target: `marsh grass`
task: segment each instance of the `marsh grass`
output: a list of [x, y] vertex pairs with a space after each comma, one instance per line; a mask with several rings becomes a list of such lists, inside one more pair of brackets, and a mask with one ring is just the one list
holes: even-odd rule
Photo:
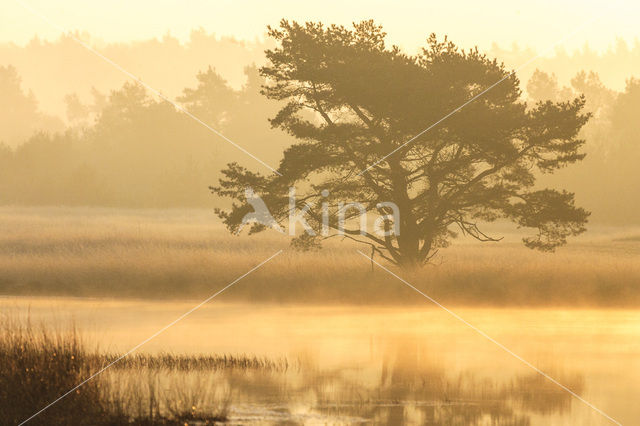
[[[73, 332], [52, 334], [41, 330], [36, 330], [30, 323], [22, 324], [6, 319], [0, 326], [0, 399], [2, 406], [0, 410], [0, 423], [8, 425], [21, 422], [74, 386], [91, 373], [92, 367], [87, 361], [77, 335]], [[33, 420], [33, 424], [88, 424], [87, 419], [95, 419], [97, 425], [110, 418], [102, 405], [98, 403], [100, 394], [99, 381], [90, 383], [73, 393], [61, 403], [53, 406], [47, 414], [47, 422], [37, 418]]]
[[[364, 247], [347, 241], [330, 240], [321, 251], [301, 253], [288, 250], [289, 240], [275, 231], [249, 237], [229, 235], [211, 212], [197, 210], [141, 211], [77, 208], [1, 208], [0, 213], [0, 295], [42, 295], [171, 299], [204, 299], [282, 248], [285, 252], [219, 297], [224, 300], [262, 302], [389, 304], [425, 303], [414, 292], [377, 267], [373, 272], [369, 261], [355, 251]], [[460, 240], [440, 252], [433, 264], [416, 271], [396, 271], [414, 285], [444, 303], [461, 305], [592, 306], [640, 306], [640, 241], [627, 237], [639, 234], [636, 229], [596, 228], [554, 253], [538, 253], [522, 247], [519, 234], [514, 229], [497, 227], [492, 234], [506, 236], [504, 242], [483, 244]]]
[[[229, 399], [219, 395], [220, 390], [215, 380], [192, 378], [187, 385], [180, 376], [171, 374], [183, 368], [279, 368], [279, 363], [254, 358], [232, 357], [196, 357], [189, 361], [182, 357], [166, 355], [158, 358], [148, 355], [140, 355], [117, 366], [115, 374], [108, 370], [88, 382], [31, 420], [28, 424], [41, 425], [118, 425], [122, 424], [153, 425], [211, 424], [225, 420]], [[30, 321], [4, 317], [0, 324], [0, 425], [19, 424], [115, 359], [116, 355], [107, 356], [87, 350], [74, 328], [64, 331], [33, 325]]]
[[[222, 355], [179, 355], [167, 353], [156, 354], [140, 353], [134, 353], [114, 364], [115, 369], [128, 369], [137, 370], [142, 369], [184, 371], [198, 371], [239, 370], [243, 371], [258, 370], [265, 372], [285, 372], [291, 368], [300, 368], [297, 363], [291, 364], [287, 358], [273, 359], [247, 355], [232, 355], [228, 354]], [[118, 358], [118, 355], [100, 355], [101, 359], [108, 363]]]

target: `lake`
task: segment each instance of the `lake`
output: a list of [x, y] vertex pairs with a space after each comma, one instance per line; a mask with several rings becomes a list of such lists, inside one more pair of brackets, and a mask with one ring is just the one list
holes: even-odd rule
[[[424, 307], [303, 306], [299, 305], [231, 304], [213, 300], [141, 347], [138, 351], [195, 354], [245, 354], [288, 359], [291, 365], [286, 372], [215, 373], [212, 377], [229, 396], [231, 423], [345, 424], [350, 423], [398, 424], [603, 425], [614, 423], [545, 378], [443, 310], [426, 302]], [[640, 310], [460, 308], [450, 309], [624, 425], [640, 423]], [[28, 314], [32, 321], [63, 328], [73, 321], [87, 342], [109, 352], [125, 352], [193, 307], [198, 302], [167, 302], [135, 300], [5, 297], [0, 298], [1, 312]]]

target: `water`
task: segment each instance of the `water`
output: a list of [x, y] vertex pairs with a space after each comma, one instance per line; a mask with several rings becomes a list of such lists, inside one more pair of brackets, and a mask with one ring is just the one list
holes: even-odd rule
[[[287, 372], [218, 372], [211, 377], [231, 394], [231, 420], [238, 423], [342, 424], [347, 423], [406, 424], [595, 425], [615, 424], [445, 312], [426, 303], [424, 308], [324, 306], [292, 306], [229, 304], [214, 300], [143, 346], [140, 351], [156, 352], [249, 354], [276, 358], [286, 356], [293, 365]], [[640, 424], [640, 311], [628, 310], [494, 309], [484, 308], [453, 308], [456, 313], [623, 424]], [[125, 352], [191, 308], [196, 303], [75, 299], [1, 298], [2, 312], [29, 311], [32, 319], [52, 324], [68, 324], [71, 317], [89, 342], [99, 344], [101, 350]]]

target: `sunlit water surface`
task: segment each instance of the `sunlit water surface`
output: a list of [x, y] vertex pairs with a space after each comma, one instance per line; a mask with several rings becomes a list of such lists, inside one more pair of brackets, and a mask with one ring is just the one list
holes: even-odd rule
[[[438, 307], [427, 306], [423, 308], [295, 306], [228, 304], [213, 300], [138, 349], [147, 352], [246, 354], [279, 358], [286, 356], [292, 366], [285, 372], [250, 372], [216, 373], [214, 379], [229, 397], [231, 422], [239, 423], [343, 424], [348, 423], [403, 424], [597, 425], [615, 424]], [[456, 313], [526, 360], [541, 369], [622, 424], [640, 424], [640, 310], [585, 310], [454, 308]], [[90, 344], [97, 343], [102, 351], [125, 352], [190, 309], [195, 303], [6, 297], [0, 299], [2, 312], [28, 312], [31, 319], [53, 325], [75, 323]]]

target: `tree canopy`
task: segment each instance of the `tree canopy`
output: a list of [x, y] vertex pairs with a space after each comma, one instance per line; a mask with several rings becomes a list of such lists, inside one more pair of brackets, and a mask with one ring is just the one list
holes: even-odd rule
[[[483, 241], [497, 240], [482, 231], [479, 224], [507, 218], [522, 227], [535, 229], [534, 235], [524, 238], [526, 247], [548, 251], [566, 243], [566, 237], [583, 233], [589, 212], [574, 205], [574, 194], [560, 190], [535, 188], [537, 172], [548, 173], [584, 158], [579, 131], [590, 117], [583, 111], [584, 97], [562, 102], [541, 101], [530, 107], [522, 100], [518, 78], [497, 61], [474, 49], [463, 51], [446, 38], [439, 40], [433, 33], [420, 53], [411, 57], [395, 46], [386, 47], [383, 29], [369, 20], [354, 25], [352, 29], [315, 23], [300, 24], [283, 20], [278, 28], [269, 28], [269, 35], [276, 40], [278, 46], [266, 52], [269, 64], [259, 70], [267, 80], [262, 93], [284, 104], [271, 122], [272, 126], [282, 128], [299, 140], [285, 151], [278, 170], [283, 176], [264, 176], [230, 163], [214, 192], [240, 201], [230, 211], [217, 210], [230, 231], [236, 231], [250, 208], [243, 200], [246, 186], [262, 196], [277, 221], [285, 221], [289, 212], [287, 188], [298, 186], [297, 206], [309, 205], [309, 224], [318, 230], [321, 225], [320, 203], [329, 204], [329, 227], [337, 231], [341, 200], [361, 202], [367, 210], [389, 215], [388, 207], [379, 207], [381, 202], [394, 202], [399, 208], [399, 233], [382, 237], [355, 227], [343, 230], [347, 236], [371, 245], [373, 250], [394, 263], [405, 265], [422, 264], [460, 232]], [[452, 111], [457, 112], [428, 131], [420, 132]], [[500, 83], [467, 105], [461, 106], [502, 79]], [[357, 217], [360, 211], [347, 212], [346, 219]], [[259, 224], [253, 224], [252, 233], [265, 228]], [[321, 237], [304, 235], [300, 239], [313, 240]]]

